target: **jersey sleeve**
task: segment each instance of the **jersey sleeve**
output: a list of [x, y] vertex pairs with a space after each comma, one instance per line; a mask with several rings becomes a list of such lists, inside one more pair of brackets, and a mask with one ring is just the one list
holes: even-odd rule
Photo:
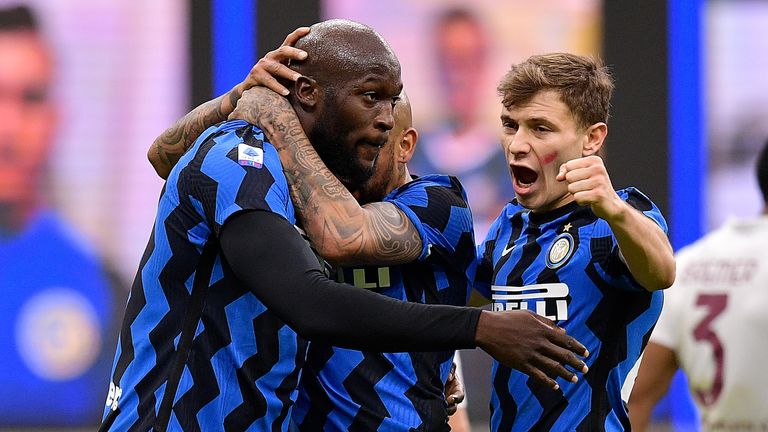
[[456, 178], [444, 176], [425, 176], [410, 182], [393, 197], [387, 199], [404, 212], [418, 231], [422, 240], [422, 250], [418, 260], [425, 260], [433, 247], [439, 247], [450, 254], [462, 252], [471, 254], [471, 260], [474, 261], [474, 240], [472, 216], [468, 206], [464, 189]]
[[261, 130], [243, 121], [224, 122], [201, 139], [194, 157], [179, 174], [179, 181], [187, 184], [186, 189], [190, 191], [190, 200], [196, 211], [204, 218], [217, 234], [222, 226], [229, 217], [238, 212], [248, 210], [262, 210], [275, 213], [293, 222], [293, 209], [282, 167], [274, 147], [266, 141]]
[[[606, 220], [598, 219], [595, 224], [590, 247], [595, 261], [599, 263], [605, 279], [613, 285], [625, 289], [640, 291], [646, 291], [632, 276], [621, 254], [617, 239]], [[616, 192], [620, 198], [652, 220], [666, 233], [668, 232], [667, 224], [658, 207], [646, 196], [637, 189], [631, 187]]]
[[647, 217], [654, 221], [662, 230], [666, 234], [668, 234], [668, 225], [657, 206], [644, 194], [634, 187], [631, 187], [618, 192], [620, 197], [631, 206], [642, 213]]

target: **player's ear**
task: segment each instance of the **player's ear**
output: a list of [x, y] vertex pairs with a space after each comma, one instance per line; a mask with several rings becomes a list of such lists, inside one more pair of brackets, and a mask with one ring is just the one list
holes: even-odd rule
[[415, 128], [411, 127], [404, 131], [399, 143], [399, 147], [397, 150], [397, 161], [400, 163], [408, 163], [413, 156], [418, 140], [418, 132]]
[[293, 90], [291, 93], [299, 104], [306, 108], [311, 108], [316, 106], [320, 103], [320, 99], [322, 94], [321, 90], [318, 84], [314, 79], [303, 75], [295, 81]]
[[582, 157], [597, 155], [603, 145], [608, 132], [607, 125], [603, 122], [598, 122], [588, 127], [586, 131], [586, 141], [582, 149]]

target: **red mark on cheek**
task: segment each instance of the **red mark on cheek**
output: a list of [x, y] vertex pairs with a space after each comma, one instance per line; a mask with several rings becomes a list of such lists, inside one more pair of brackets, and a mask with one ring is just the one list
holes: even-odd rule
[[557, 157], [558, 153], [557, 152], [553, 152], [549, 154], [548, 154], [543, 157], [542, 162], [543, 165], [547, 165], [553, 162]]

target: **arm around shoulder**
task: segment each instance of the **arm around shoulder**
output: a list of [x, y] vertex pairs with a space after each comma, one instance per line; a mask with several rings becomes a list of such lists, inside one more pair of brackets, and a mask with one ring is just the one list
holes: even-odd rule
[[312, 240], [314, 248], [327, 260], [335, 264], [374, 264], [383, 265], [408, 263], [418, 258], [422, 250], [422, 240], [417, 229], [403, 211], [391, 203], [381, 202], [362, 205], [327, 167], [311, 144], [291, 104], [283, 97], [269, 89], [256, 87], [245, 91], [231, 117], [258, 124], [278, 151], [294, 205], [303, 227]]
[[[317, 197], [327, 211], [324, 216], [318, 214], [308, 219], [303, 218], [307, 230], [319, 254], [331, 262], [342, 265], [347, 264], [393, 265], [413, 262], [421, 255], [423, 243], [419, 232], [410, 219], [394, 204], [386, 202], [373, 203], [361, 207], [351, 195], [348, 198], [336, 201], [326, 197]], [[317, 194], [325, 194], [321, 190]]]
[[282, 217], [270, 212], [257, 210], [241, 212], [230, 217], [221, 228], [220, 241], [223, 256], [236, 277], [247, 287], [274, 313], [303, 337], [341, 347], [360, 350], [384, 352], [413, 351], [440, 351], [474, 347], [477, 324], [481, 311], [471, 308], [442, 305], [428, 305], [400, 301], [371, 291], [333, 282], [324, 276], [317, 259], [292, 225]]

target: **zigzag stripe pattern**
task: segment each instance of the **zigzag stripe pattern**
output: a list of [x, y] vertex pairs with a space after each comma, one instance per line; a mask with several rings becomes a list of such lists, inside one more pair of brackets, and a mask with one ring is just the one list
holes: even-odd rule
[[[309, 397], [298, 399], [296, 420], [301, 431], [340, 429], [354, 431], [398, 430], [431, 431], [447, 430], [447, 415], [444, 401], [443, 386], [451, 365], [454, 352], [384, 354], [354, 351], [312, 344], [309, 351], [308, 366], [303, 374], [299, 389]], [[414, 302], [462, 305], [466, 303], [469, 289], [468, 272], [476, 256], [471, 214], [468, 208], [464, 191], [458, 180], [447, 176], [432, 175], [418, 178], [392, 192], [385, 200], [398, 206], [426, 236], [423, 240], [429, 247], [429, 256], [423, 260], [387, 268], [388, 280], [384, 284], [377, 280], [375, 291], [390, 297]], [[354, 281], [353, 271], [362, 269], [366, 277], [377, 278], [380, 267], [343, 268], [344, 281]]]
[[[174, 392], [170, 425], [188, 431], [219, 429], [238, 431], [258, 426], [259, 430], [281, 430], [285, 428], [295, 396], [299, 372], [306, 354], [306, 343], [261, 304], [252, 293], [240, 285], [217, 253], [213, 255], [210, 275], [196, 274], [196, 270], [205, 267], [200, 260], [203, 245], [215, 238], [227, 217], [239, 209], [257, 209], [275, 212], [293, 222], [293, 209], [276, 152], [272, 146], [263, 142], [263, 132], [242, 122], [227, 122], [206, 131], [174, 169], [160, 199], [157, 220], [130, 294], [111, 380], [123, 390], [116, 411], [108, 408], [102, 430], [147, 430], [157, 427], [157, 419], [165, 414], [156, 412], [166, 392]], [[194, 278], [209, 280], [201, 313], [192, 329], [181, 329], [188, 312]], [[241, 166], [238, 162], [238, 145], [244, 144], [264, 150], [264, 166]], [[182, 331], [195, 332], [188, 353], [177, 353]], [[176, 386], [168, 381], [176, 357], [183, 359], [181, 378]]]

